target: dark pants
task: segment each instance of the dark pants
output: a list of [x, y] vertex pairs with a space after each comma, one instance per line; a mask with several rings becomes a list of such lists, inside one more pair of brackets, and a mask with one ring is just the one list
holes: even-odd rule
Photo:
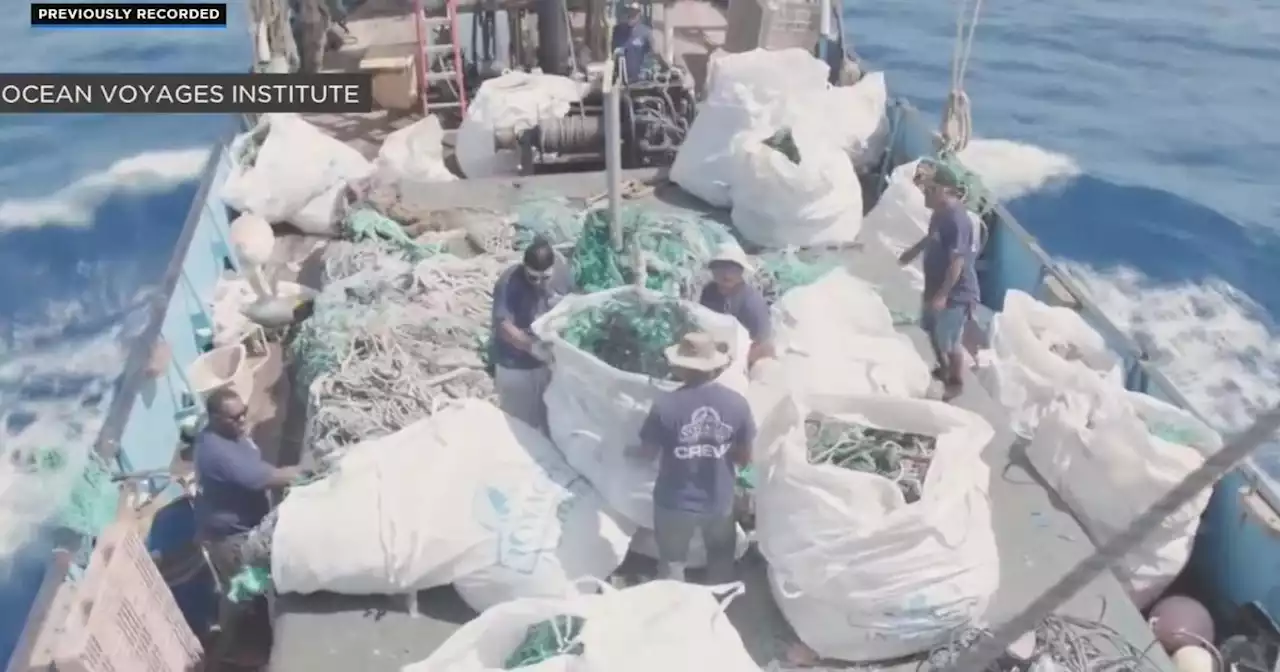
[[227, 598], [232, 578], [244, 569], [243, 549], [248, 537], [248, 532], [225, 537], [205, 538], [202, 542], [207, 553], [220, 590], [218, 597], [218, 624], [220, 631], [215, 658], [224, 658], [231, 654], [235, 657], [260, 657], [269, 654], [271, 642], [271, 628], [269, 612], [265, 597], [258, 597], [249, 602], [235, 603]]
[[721, 515], [711, 514], [700, 514], [654, 507], [654, 533], [659, 555], [658, 578], [684, 581], [690, 547], [695, 533], [701, 532], [707, 556], [706, 577], [707, 583], [717, 585], [731, 582], [734, 577], [736, 531], [733, 510], [728, 511]]

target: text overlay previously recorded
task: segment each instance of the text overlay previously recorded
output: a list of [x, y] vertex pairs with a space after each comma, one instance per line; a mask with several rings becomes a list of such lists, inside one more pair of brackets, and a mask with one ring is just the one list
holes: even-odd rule
[[81, 3], [35, 3], [30, 5], [32, 26], [55, 27], [227, 27], [227, 3], [198, 3], [134, 4], [112, 3], [97, 4]]
[[372, 78], [370, 74], [342, 73], [320, 75], [268, 74], [0, 74], [0, 113], [86, 113], [161, 114], [251, 113], [341, 113], [373, 111]]

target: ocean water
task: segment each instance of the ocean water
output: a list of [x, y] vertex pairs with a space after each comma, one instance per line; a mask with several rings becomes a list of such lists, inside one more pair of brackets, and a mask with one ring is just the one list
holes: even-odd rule
[[[1057, 259], [1077, 277], [1118, 325], [1154, 344], [1171, 378], [1201, 411], [1225, 429], [1241, 427], [1255, 412], [1280, 400], [1280, 348], [1275, 347], [1280, 301], [1280, 193], [1273, 186], [1280, 155], [1280, 139], [1271, 123], [1278, 98], [1273, 64], [1280, 62], [1280, 5], [1272, 0], [1127, 1], [1081, 0], [1067, 4], [987, 2], [978, 30], [968, 81], [978, 139], [968, 151], [971, 163]], [[0, 291], [0, 443], [7, 452], [50, 446], [90, 447], [125, 355], [121, 344], [140, 328], [135, 309], [162, 273], [212, 143], [231, 129], [226, 118], [194, 116], [2, 116], [0, 125]], [[249, 55], [248, 31], [33, 31], [18, 21], [0, 22], [0, 51], [6, 71], [241, 72]], [[869, 65], [886, 71], [891, 89], [935, 116], [946, 93], [955, 27], [955, 4], [852, 1], [845, 30]], [[49, 512], [60, 484], [18, 478], [7, 460], [0, 462], [0, 558], [7, 557]], [[244, 25], [240, 4], [232, 3], [232, 26]]]

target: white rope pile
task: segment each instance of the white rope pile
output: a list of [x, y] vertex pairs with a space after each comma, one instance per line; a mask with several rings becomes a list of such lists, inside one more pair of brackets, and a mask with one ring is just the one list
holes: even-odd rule
[[304, 325], [294, 344], [299, 381], [308, 391], [307, 451], [320, 471], [324, 471], [346, 446], [391, 434], [431, 414], [452, 398], [491, 398], [494, 390], [482, 356], [489, 329], [492, 288], [499, 274], [515, 260], [513, 256], [461, 259], [444, 253], [414, 264], [370, 244], [336, 245], [333, 255], [326, 255], [326, 273], [332, 280], [316, 300], [314, 315]]
[[958, 0], [957, 5], [956, 34], [952, 60], [950, 88], [943, 113], [940, 133], [945, 151], [953, 153], [963, 150], [969, 143], [972, 137], [972, 114], [970, 100], [964, 88], [964, 82], [971, 56], [974, 37], [980, 14], [982, 0], [972, 0], [971, 11], [966, 14], [966, 9], [970, 8], [970, 0]]

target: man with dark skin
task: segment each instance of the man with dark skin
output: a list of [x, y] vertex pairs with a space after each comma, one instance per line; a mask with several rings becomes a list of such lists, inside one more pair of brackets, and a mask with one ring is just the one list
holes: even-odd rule
[[975, 265], [978, 248], [973, 225], [963, 200], [961, 181], [952, 169], [940, 164], [922, 185], [926, 204], [932, 211], [928, 231], [924, 237], [900, 256], [899, 264], [908, 265], [922, 254], [925, 277], [921, 325], [928, 334], [939, 364], [933, 375], [945, 384], [943, 400], [950, 400], [962, 393], [965, 356], [963, 345], [964, 330], [980, 297]]
[[659, 471], [654, 487], [654, 532], [659, 554], [658, 578], [684, 581], [690, 546], [695, 533], [701, 532], [707, 556], [707, 581], [712, 584], [732, 582], [736, 535], [734, 514], [735, 470], [748, 466], [757, 429], [749, 403], [741, 394], [714, 381], [730, 361], [727, 346], [705, 333], [692, 333], [668, 349], [665, 356], [681, 387], [656, 399], [640, 431], [640, 444], [631, 450], [642, 459], [658, 459]]
[[644, 23], [640, 5], [634, 2], [628, 4], [625, 9], [625, 20], [614, 27], [611, 41], [615, 56], [621, 58], [623, 67], [621, 73], [624, 83], [634, 83], [640, 79], [646, 59], [653, 51], [652, 29]]
[[[268, 491], [285, 487], [297, 480], [301, 473], [299, 467], [276, 467], [265, 460], [248, 433], [247, 406], [235, 392], [227, 387], [210, 392], [206, 404], [208, 423], [195, 439], [194, 462], [198, 488], [195, 500], [195, 511], [199, 538], [206, 549], [220, 584], [225, 590], [232, 578], [243, 569], [243, 549], [250, 531], [260, 523], [269, 511]], [[256, 665], [264, 663], [268, 652], [263, 645], [245, 647], [238, 645], [242, 633], [248, 637], [264, 638], [269, 631], [265, 603], [260, 601], [241, 609], [224, 598], [219, 603], [219, 623], [224, 640], [218, 647], [234, 656], [234, 660], [223, 661], [239, 665]]]

